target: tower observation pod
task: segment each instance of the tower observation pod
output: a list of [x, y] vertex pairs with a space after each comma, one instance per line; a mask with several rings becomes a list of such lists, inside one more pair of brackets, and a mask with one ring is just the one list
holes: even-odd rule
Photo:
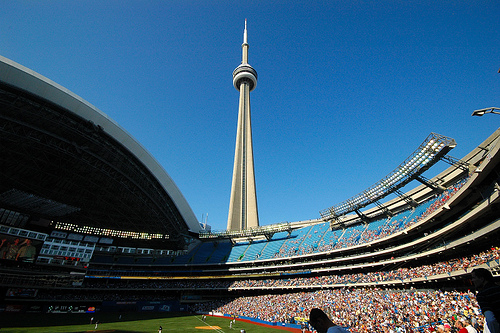
[[250, 107], [250, 92], [254, 90], [257, 84], [257, 73], [254, 68], [248, 64], [248, 53], [249, 45], [247, 41], [247, 25], [245, 19], [245, 25], [243, 42], [242, 47], [242, 62], [233, 72], [233, 85], [240, 93], [237, 131], [231, 193], [228, 218], [227, 229], [233, 231], [242, 230], [257, 227], [259, 226], [255, 180]]

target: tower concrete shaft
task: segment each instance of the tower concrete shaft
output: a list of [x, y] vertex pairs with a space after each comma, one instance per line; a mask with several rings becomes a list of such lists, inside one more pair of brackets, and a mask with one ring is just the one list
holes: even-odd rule
[[259, 226], [255, 180], [252, 137], [250, 105], [250, 92], [256, 87], [257, 81], [257, 73], [248, 63], [248, 50], [246, 20], [245, 21], [244, 40], [242, 46], [242, 62], [233, 72], [233, 85], [240, 92], [238, 120], [235, 153], [231, 192], [227, 229], [230, 230], [243, 230]]

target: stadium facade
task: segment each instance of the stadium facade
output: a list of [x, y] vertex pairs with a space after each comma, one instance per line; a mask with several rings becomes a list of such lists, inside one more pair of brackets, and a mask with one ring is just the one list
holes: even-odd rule
[[[155, 301], [158, 306], [147, 305], [147, 309], [198, 309], [222, 297], [288, 294], [352, 288], [388, 288], [406, 290], [411, 288], [470, 289], [467, 277], [473, 267], [486, 267], [498, 275], [500, 268], [498, 253], [500, 222], [500, 129], [494, 132], [463, 158], [456, 159], [446, 155], [456, 144], [448, 138], [432, 135], [405, 161], [385, 178], [359, 195], [322, 211], [321, 217], [311, 220], [215, 233], [201, 231], [198, 222], [185, 199], [168, 175], [147, 151], [118, 125], [90, 104], [46, 78], [7, 59], [0, 58], [0, 139], [1, 166], [0, 205], [0, 232], [2, 237], [0, 291], [3, 296], [0, 311], [33, 312], [64, 311], [68, 312], [141, 310], [145, 302]], [[433, 159], [450, 164], [445, 170], [431, 176]], [[418, 186], [408, 189], [413, 180], [418, 181]], [[398, 178], [403, 170], [406, 178]]]

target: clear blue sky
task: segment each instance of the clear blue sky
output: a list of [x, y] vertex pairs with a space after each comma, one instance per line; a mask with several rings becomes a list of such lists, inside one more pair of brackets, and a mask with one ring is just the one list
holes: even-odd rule
[[[190, 204], [198, 219], [208, 212], [208, 222], [217, 230], [225, 229], [229, 202], [237, 119], [238, 93], [232, 85], [232, 71], [240, 63], [244, 20], [248, 19], [249, 62], [259, 73], [258, 85], [251, 95], [251, 101], [257, 193], [261, 225], [317, 218], [320, 211], [353, 196], [385, 176], [405, 160], [432, 131], [453, 138], [459, 145], [449, 154], [460, 159], [500, 126], [500, 116], [471, 117], [472, 110], [493, 106], [500, 107], [500, 42], [500, 1], [348, 1], [196, 1], [192, 0], [166, 1], [4, 1], [0, 13], [0, 54], [45, 76], [74, 92], [110, 116], [147, 148], [170, 175]], [[435, 175], [432, 169], [424, 175], [429, 178]]]

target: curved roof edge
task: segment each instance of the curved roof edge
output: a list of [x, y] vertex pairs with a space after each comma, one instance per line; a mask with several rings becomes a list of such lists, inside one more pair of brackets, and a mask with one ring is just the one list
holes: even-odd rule
[[191, 232], [198, 233], [200, 229], [200, 225], [187, 201], [177, 186], [168, 174], [154, 157], [134, 138], [116, 122], [94, 106], [67, 89], [34, 71], [27, 68], [7, 58], [0, 56], [0, 80], [10, 85], [18, 88], [45, 99], [76, 114], [81, 117], [90, 121], [102, 127], [104, 131], [110, 135], [125, 147], [143, 163], [158, 180], [172, 199]]

